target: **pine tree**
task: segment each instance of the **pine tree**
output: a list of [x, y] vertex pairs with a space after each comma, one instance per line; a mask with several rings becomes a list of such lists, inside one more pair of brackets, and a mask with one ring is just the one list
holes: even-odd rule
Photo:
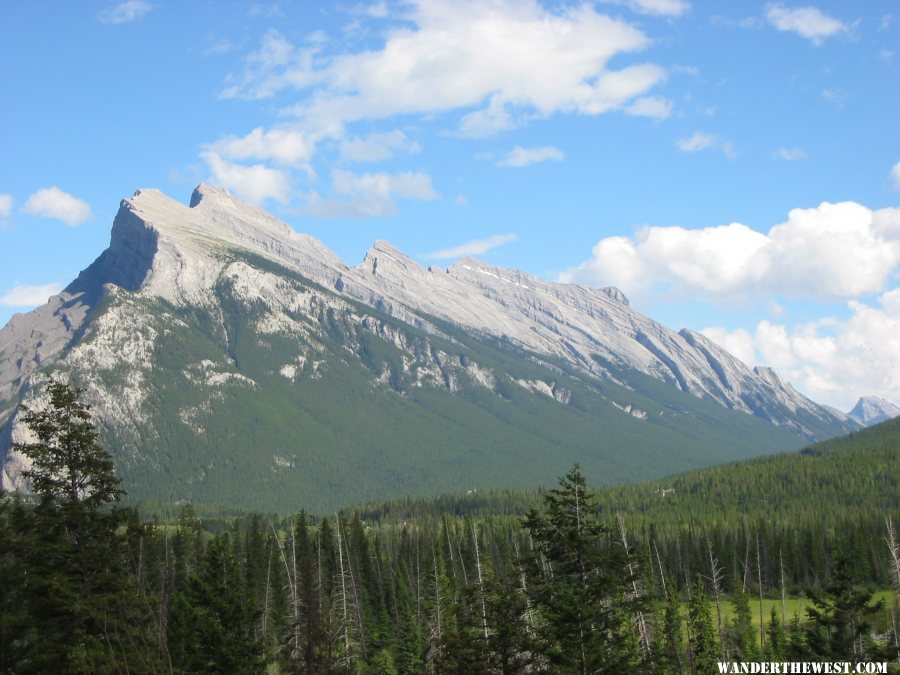
[[808, 589], [807, 593], [813, 605], [806, 610], [810, 625], [807, 632], [807, 643], [813, 655], [824, 660], [862, 658], [868, 653], [867, 637], [871, 627], [869, 618], [883, 608], [883, 601], [870, 604], [873, 595], [859, 584], [849, 555], [841, 554], [836, 557], [829, 580], [823, 589]]
[[765, 659], [773, 661], [782, 661], [786, 654], [786, 639], [782, 625], [774, 605], [771, 610], [769, 623], [766, 629], [767, 638], [767, 642], [765, 650]]
[[752, 620], [752, 616], [749, 601], [749, 596], [744, 592], [739, 592], [732, 595], [731, 602], [735, 612], [728, 630], [728, 639], [732, 660], [741, 661], [754, 661], [758, 656], [756, 633]]
[[263, 671], [262, 644], [255, 632], [257, 615], [250, 599], [231, 545], [230, 535], [226, 533], [210, 542], [198, 574], [190, 578], [186, 592], [176, 594], [171, 624], [170, 647], [174, 664], [179, 673], [255, 673]]
[[634, 667], [639, 660], [637, 640], [631, 625], [631, 619], [639, 611], [636, 600], [629, 595], [630, 576], [627, 571], [627, 559], [622, 547], [613, 543], [614, 535], [610, 529], [601, 524], [580, 468], [576, 465], [545, 498], [544, 511], [530, 511], [524, 524], [534, 541], [539, 557], [543, 555], [544, 563], [534, 562], [532, 586], [536, 601], [544, 617], [544, 635], [548, 645], [547, 655], [554, 668], [580, 673], [620, 673]]
[[654, 648], [656, 671], [663, 675], [679, 675], [683, 672], [682, 661], [682, 653], [684, 646], [682, 622], [683, 624], [682, 606], [673, 584], [669, 583], [670, 590], [663, 610], [661, 619], [657, 623], [656, 643]]
[[46, 387], [49, 398], [49, 408], [35, 409], [25, 405], [21, 405], [22, 421], [36, 438], [37, 442], [13, 444], [13, 448], [31, 458], [32, 466], [22, 474], [31, 481], [32, 490], [45, 501], [50, 500], [71, 506], [79, 505], [89, 509], [95, 509], [119, 500], [124, 491], [119, 488], [120, 480], [116, 477], [112, 458], [97, 442], [97, 433], [91, 418], [89, 406], [79, 401], [84, 389], [74, 388], [54, 379]]
[[111, 456], [97, 442], [97, 435], [88, 407], [79, 400], [83, 391], [54, 380], [48, 384], [49, 406], [39, 409], [22, 406], [22, 419], [35, 441], [12, 446], [33, 460], [31, 468], [25, 473], [40, 503], [16, 522], [21, 557], [27, 570], [22, 599], [30, 626], [14, 672], [52, 672], [56, 673], [129, 670], [152, 670], [158, 667], [162, 649], [153, 631], [143, 630], [150, 622], [148, 601], [140, 596], [129, 571], [127, 541], [119, 530], [129, 520], [129, 511], [115, 507], [124, 492], [119, 486]]
[[688, 609], [688, 631], [692, 673], [710, 673], [715, 672], [719, 651], [716, 639], [716, 632], [704, 586], [702, 576], [698, 575], [691, 593]]

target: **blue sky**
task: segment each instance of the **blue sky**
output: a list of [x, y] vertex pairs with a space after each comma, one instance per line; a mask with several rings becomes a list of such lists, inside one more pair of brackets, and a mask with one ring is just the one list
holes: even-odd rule
[[675, 329], [686, 326], [706, 332], [750, 364], [772, 365], [811, 398], [847, 409], [864, 393], [900, 401], [900, 37], [900, 9], [895, 2], [705, 2], [682, 0], [619, 0], [593, 3], [496, 0], [345, 3], [128, 0], [127, 1], [3, 3], [0, 41], [0, 325], [67, 284], [105, 248], [119, 200], [140, 187], [156, 187], [185, 202], [198, 182], [206, 180], [262, 205], [296, 228], [318, 237], [350, 263], [359, 262], [374, 239], [386, 239], [424, 264], [446, 265], [465, 253], [549, 279], [622, 288], [637, 309]]

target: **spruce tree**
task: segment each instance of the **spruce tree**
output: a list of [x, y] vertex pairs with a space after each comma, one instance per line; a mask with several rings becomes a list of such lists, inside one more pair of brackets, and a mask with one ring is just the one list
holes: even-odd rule
[[634, 668], [639, 659], [637, 641], [630, 621], [638, 609], [628, 593], [631, 578], [627, 570], [627, 560], [623, 548], [614, 542], [613, 532], [600, 522], [595, 505], [579, 467], [576, 465], [545, 498], [544, 511], [531, 510], [524, 523], [536, 546], [538, 558], [534, 560], [532, 589], [544, 619], [543, 625], [547, 648], [546, 652], [553, 668], [575, 673], [620, 673]]
[[835, 560], [830, 577], [823, 589], [807, 589], [812, 605], [806, 611], [810, 624], [807, 631], [807, 643], [814, 657], [824, 659], [849, 660], [853, 658], [862, 658], [870, 652], [867, 641], [871, 627], [870, 617], [883, 608], [883, 601], [871, 603], [873, 594], [860, 584], [856, 575], [853, 561], [848, 554], [839, 554]]
[[673, 583], [669, 582], [670, 590], [660, 619], [657, 623], [657, 629], [654, 653], [654, 660], [656, 671], [664, 675], [679, 675], [683, 672], [682, 663], [682, 655], [684, 644], [682, 622], [683, 624], [682, 606]]
[[734, 609], [734, 613], [727, 632], [731, 660], [740, 661], [751, 661], [756, 660], [758, 656], [756, 630], [753, 625], [748, 595], [744, 592], [738, 592], [730, 599]]
[[155, 670], [163, 653], [152, 632], [143, 630], [150, 622], [148, 601], [139, 595], [129, 570], [127, 541], [119, 530], [128, 520], [129, 511], [115, 507], [123, 494], [111, 457], [97, 442], [97, 433], [88, 408], [79, 398], [84, 391], [53, 380], [46, 386], [50, 404], [43, 408], [21, 407], [22, 419], [34, 440], [12, 446], [32, 460], [31, 468], [24, 473], [39, 501], [35, 509], [24, 513], [17, 525], [21, 557], [28, 572], [21, 595], [30, 626], [14, 672], [98, 672], [128, 670]]
[[80, 401], [80, 397], [84, 390], [53, 380], [46, 386], [50, 406], [39, 410], [26, 405], [21, 406], [22, 420], [38, 441], [29, 443], [14, 444], [13, 448], [31, 458], [32, 466], [22, 474], [31, 481], [32, 490], [45, 501], [53, 500], [59, 504], [70, 506], [80, 505], [87, 509], [96, 509], [118, 500], [125, 492], [119, 488], [120, 481], [116, 475], [112, 458], [97, 442], [97, 433], [90, 414], [90, 407]]
[[688, 630], [692, 672], [697, 673], [710, 673], [715, 672], [719, 651], [716, 639], [716, 631], [713, 621], [708, 599], [705, 593], [702, 576], [698, 575], [691, 593], [688, 609]]
[[198, 574], [191, 577], [186, 591], [176, 595], [171, 624], [170, 649], [177, 672], [194, 673], [255, 673], [263, 671], [262, 644], [255, 632], [257, 616], [232, 549], [230, 535], [226, 533], [210, 542]]

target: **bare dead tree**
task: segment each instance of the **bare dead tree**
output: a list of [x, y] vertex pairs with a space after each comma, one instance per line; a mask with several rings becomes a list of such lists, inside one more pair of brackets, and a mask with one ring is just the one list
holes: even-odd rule
[[[721, 604], [723, 571], [716, 557], [714, 557], [710, 540], [707, 534], [707, 546], [710, 565], [710, 581], [716, 606], [717, 626], [720, 646], [724, 648], [726, 644], [722, 616]], [[726, 658], [727, 656], [727, 647], [726, 649]]]
[[476, 530], [474, 525], [474, 521], [471, 521], [471, 525], [475, 554], [477, 575], [482, 612], [483, 634], [486, 641], [488, 638], [487, 617], [482, 568], [479, 549], [479, 544]]
[[[617, 513], [616, 518], [621, 539], [627, 562], [627, 568], [629, 576], [631, 580], [631, 593], [632, 599], [637, 599], [643, 596], [643, 592], [637, 579], [636, 572], [628, 544], [625, 525], [621, 515]], [[639, 610], [634, 618], [638, 632], [640, 646], [645, 655], [651, 654], [651, 641], [647, 621], [643, 612]]]

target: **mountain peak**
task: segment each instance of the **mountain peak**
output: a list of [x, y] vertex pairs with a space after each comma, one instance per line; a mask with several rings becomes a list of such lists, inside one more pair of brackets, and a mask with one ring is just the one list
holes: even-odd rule
[[427, 273], [415, 260], [385, 240], [376, 240], [366, 254], [360, 268], [373, 275], [382, 275], [390, 269], [395, 274], [405, 275], [412, 274], [416, 276]]
[[199, 205], [203, 199], [207, 198], [224, 200], [227, 199], [237, 201], [226, 188], [220, 188], [204, 182], [201, 182], [193, 191], [189, 203], [190, 209]]
[[848, 414], [848, 416], [865, 426], [871, 426], [894, 418], [900, 416], [900, 408], [889, 401], [885, 399], [874, 396], [864, 396], [859, 398], [858, 402]]

